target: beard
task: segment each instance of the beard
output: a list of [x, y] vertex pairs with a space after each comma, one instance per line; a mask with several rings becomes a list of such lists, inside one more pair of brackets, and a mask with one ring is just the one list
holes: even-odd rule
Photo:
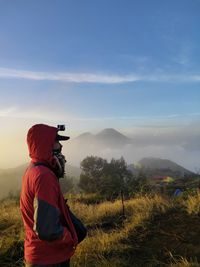
[[53, 158], [53, 162], [52, 167], [53, 165], [53, 170], [58, 179], [63, 178], [64, 178], [65, 172], [65, 166], [66, 162], [65, 157], [62, 153], [54, 153]]

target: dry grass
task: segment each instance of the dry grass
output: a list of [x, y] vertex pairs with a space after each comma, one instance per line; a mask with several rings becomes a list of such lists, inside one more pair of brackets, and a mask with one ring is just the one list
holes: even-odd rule
[[17, 201], [13, 199], [9, 199], [2, 201], [0, 204], [0, 210], [1, 214], [0, 219], [0, 266], [12, 267], [17, 266], [22, 266], [23, 258], [23, 242], [24, 236], [18, 201]]
[[[116, 227], [116, 229], [106, 231], [106, 229], [97, 229], [91, 232], [88, 238], [79, 246], [75, 255], [73, 259], [73, 267], [84, 266], [92, 266], [92, 262], [95, 262], [96, 266], [102, 266], [103, 263], [106, 266], [122, 266], [122, 261], [116, 256], [120, 253], [126, 253], [126, 251], [130, 251], [133, 245], [124, 241], [128, 240], [133, 234], [135, 230], [136, 233], [138, 227], [145, 227], [146, 222], [151, 220], [152, 215], [154, 209], [159, 213], [164, 213], [169, 207], [168, 201], [158, 196], [152, 198], [148, 197], [142, 197], [126, 201], [125, 204], [125, 210], [127, 218], [123, 223], [123, 228]], [[90, 206], [87, 210], [85, 206], [82, 210], [82, 218], [86, 222], [90, 223], [93, 222], [102, 221], [102, 219], [106, 217], [115, 221], [121, 215], [122, 207], [121, 201], [118, 200], [112, 203], [107, 202], [97, 205]], [[73, 207], [79, 215], [78, 207], [74, 206]], [[86, 212], [83, 215], [83, 209]], [[108, 258], [111, 256], [112, 260]]]
[[186, 209], [189, 214], [193, 214], [197, 215], [200, 214], [200, 194], [196, 195], [198, 196], [189, 196], [187, 200], [185, 201], [185, 205]]
[[[129, 200], [125, 200], [125, 210], [126, 218], [122, 218], [122, 204], [120, 200], [112, 202], [107, 201], [99, 204], [84, 204], [73, 200], [69, 200], [69, 204], [74, 213], [80, 217], [88, 227], [88, 237], [79, 245], [75, 254], [72, 260], [72, 267], [168, 267], [195, 267], [199, 266], [200, 256], [200, 243], [199, 238], [200, 234], [199, 213], [199, 196], [192, 196], [185, 200], [173, 200], [161, 197], [162, 196], [142, 196]], [[22, 262], [23, 244], [23, 232], [19, 209], [19, 204], [13, 200], [8, 200], [0, 203], [0, 209], [1, 213], [0, 222], [0, 266], [10, 267], [19, 266], [23, 266]]]
[[197, 261], [198, 260], [193, 260], [195, 261], [191, 260], [190, 263], [187, 259], [183, 258], [179, 259], [181, 260], [175, 260], [174, 263], [170, 264], [169, 267], [199, 267], [200, 265]]

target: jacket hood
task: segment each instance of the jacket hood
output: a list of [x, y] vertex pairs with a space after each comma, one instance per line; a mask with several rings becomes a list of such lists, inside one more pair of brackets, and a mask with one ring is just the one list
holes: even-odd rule
[[52, 157], [53, 146], [56, 139], [57, 132], [58, 128], [50, 126], [43, 124], [36, 124], [29, 129], [27, 136], [27, 142], [29, 151], [29, 155], [31, 159], [35, 162], [45, 161], [46, 162], [51, 163]]

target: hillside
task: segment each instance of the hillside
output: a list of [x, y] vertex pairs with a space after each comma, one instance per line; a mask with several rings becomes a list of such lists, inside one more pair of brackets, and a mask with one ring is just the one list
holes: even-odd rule
[[[145, 197], [141, 196], [133, 199], [126, 200], [125, 205], [125, 209], [126, 219], [123, 221], [121, 201], [117, 200], [113, 202], [104, 202], [100, 204], [87, 205], [76, 201], [76, 196], [72, 196], [74, 200], [68, 200], [71, 208], [82, 220], [88, 228], [88, 236], [78, 247], [72, 261], [72, 267], [174, 267], [199, 267], [200, 257], [200, 226], [199, 222], [200, 202], [199, 196], [188, 196], [184, 199], [169, 199], [158, 196]], [[19, 210], [19, 204], [14, 200], [8, 200], [0, 203], [0, 266], [11, 267], [19, 267], [23, 266], [23, 243], [24, 235]]]
[[14, 193], [14, 194], [19, 192], [21, 185], [21, 179], [24, 172], [27, 167], [27, 163], [22, 165], [15, 168], [6, 169], [4, 170], [0, 170], [0, 199], [7, 196], [10, 193]]
[[156, 171], [164, 175], [168, 175], [173, 174], [176, 176], [186, 176], [195, 175], [194, 173], [189, 170], [188, 170], [183, 167], [172, 161], [167, 159], [155, 158], [149, 157], [151, 158], [144, 158], [139, 161], [138, 164], [146, 170]]
[[[5, 197], [10, 193], [14, 194], [19, 193], [21, 185], [21, 180], [25, 170], [27, 168], [28, 164], [24, 164], [15, 168], [6, 169], [4, 170], [0, 170], [0, 199], [4, 198]], [[66, 172], [67, 176], [71, 176], [77, 178], [79, 178], [81, 170], [80, 169], [80, 168], [73, 166], [71, 166], [67, 164], [66, 167]]]

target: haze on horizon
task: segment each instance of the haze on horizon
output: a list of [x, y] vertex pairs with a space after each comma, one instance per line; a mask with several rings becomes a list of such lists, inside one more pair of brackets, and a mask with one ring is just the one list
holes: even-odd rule
[[[110, 129], [115, 133], [112, 133], [112, 142], [109, 142], [109, 138], [107, 136], [99, 137], [102, 132], [94, 131], [83, 133], [77, 136], [71, 136], [70, 140], [62, 143], [63, 145], [63, 153], [65, 154], [67, 161], [67, 165], [80, 167], [80, 162], [87, 156], [93, 155], [102, 157], [111, 160], [111, 158], [117, 158], [124, 157], [128, 164], [136, 164], [141, 159], [145, 157], [153, 157], [171, 160], [184, 167], [195, 172], [199, 172], [199, 160], [200, 154], [199, 150], [200, 144], [198, 134], [199, 129], [193, 125], [188, 126], [174, 127], [169, 128], [161, 127], [160, 128], [148, 127], [144, 128], [140, 127], [127, 131], [123, 131], [119, 132], [114, 129]], [[14, 154], [10, 154], [8, 157], [1, 161], [0, 169], [12, 168], [20, 165], [27, 164], [29, 160], [28, 151], [25, 140], [21, 143], [18, 143], [16, 138], [16, 143], [19, 149], [16, 150]], [[129, 138], [129, 142], [125, 143], [120, 143], [120, 139], [116, 138], [115, 131]]]
[[45, 1], [40, 2], [20, 0], [14, 2], [10, 0], [1, 3], [0, 16], [0, 121], [1, 128], [0, 148], [0, 168], [11, 168], [29, 161], [26, 143], [26, 133], [33, 124], [40, 123], [55, 125], [64, 123], [67, 127], [67, 132], [72, 139], [84, 132], [96, 133], [106, 128], [113, 128], [134, 139], [134, 144], [118, 149], [93, 149], [85, 148], [83, 152], [71, 150], [70, 140], [65, 146], [64, 150], [67, 155], [69, 163], [76, 164], [81, 161], [81, 156], [91, 152], [108, 158], [124, 156], [127, 161], [131, 163], [136, 161], [145, 156], [156, 156], [170, 159], [192, 170], [200, 169], [200, 123], [200, 92], [199, 88], [200, 80], [200, 49], [199, 45], [200, 5], [199, 1], [178, 0], [165, 2], [157, 0], [150, 1], [144, 0], [80, 1]]

